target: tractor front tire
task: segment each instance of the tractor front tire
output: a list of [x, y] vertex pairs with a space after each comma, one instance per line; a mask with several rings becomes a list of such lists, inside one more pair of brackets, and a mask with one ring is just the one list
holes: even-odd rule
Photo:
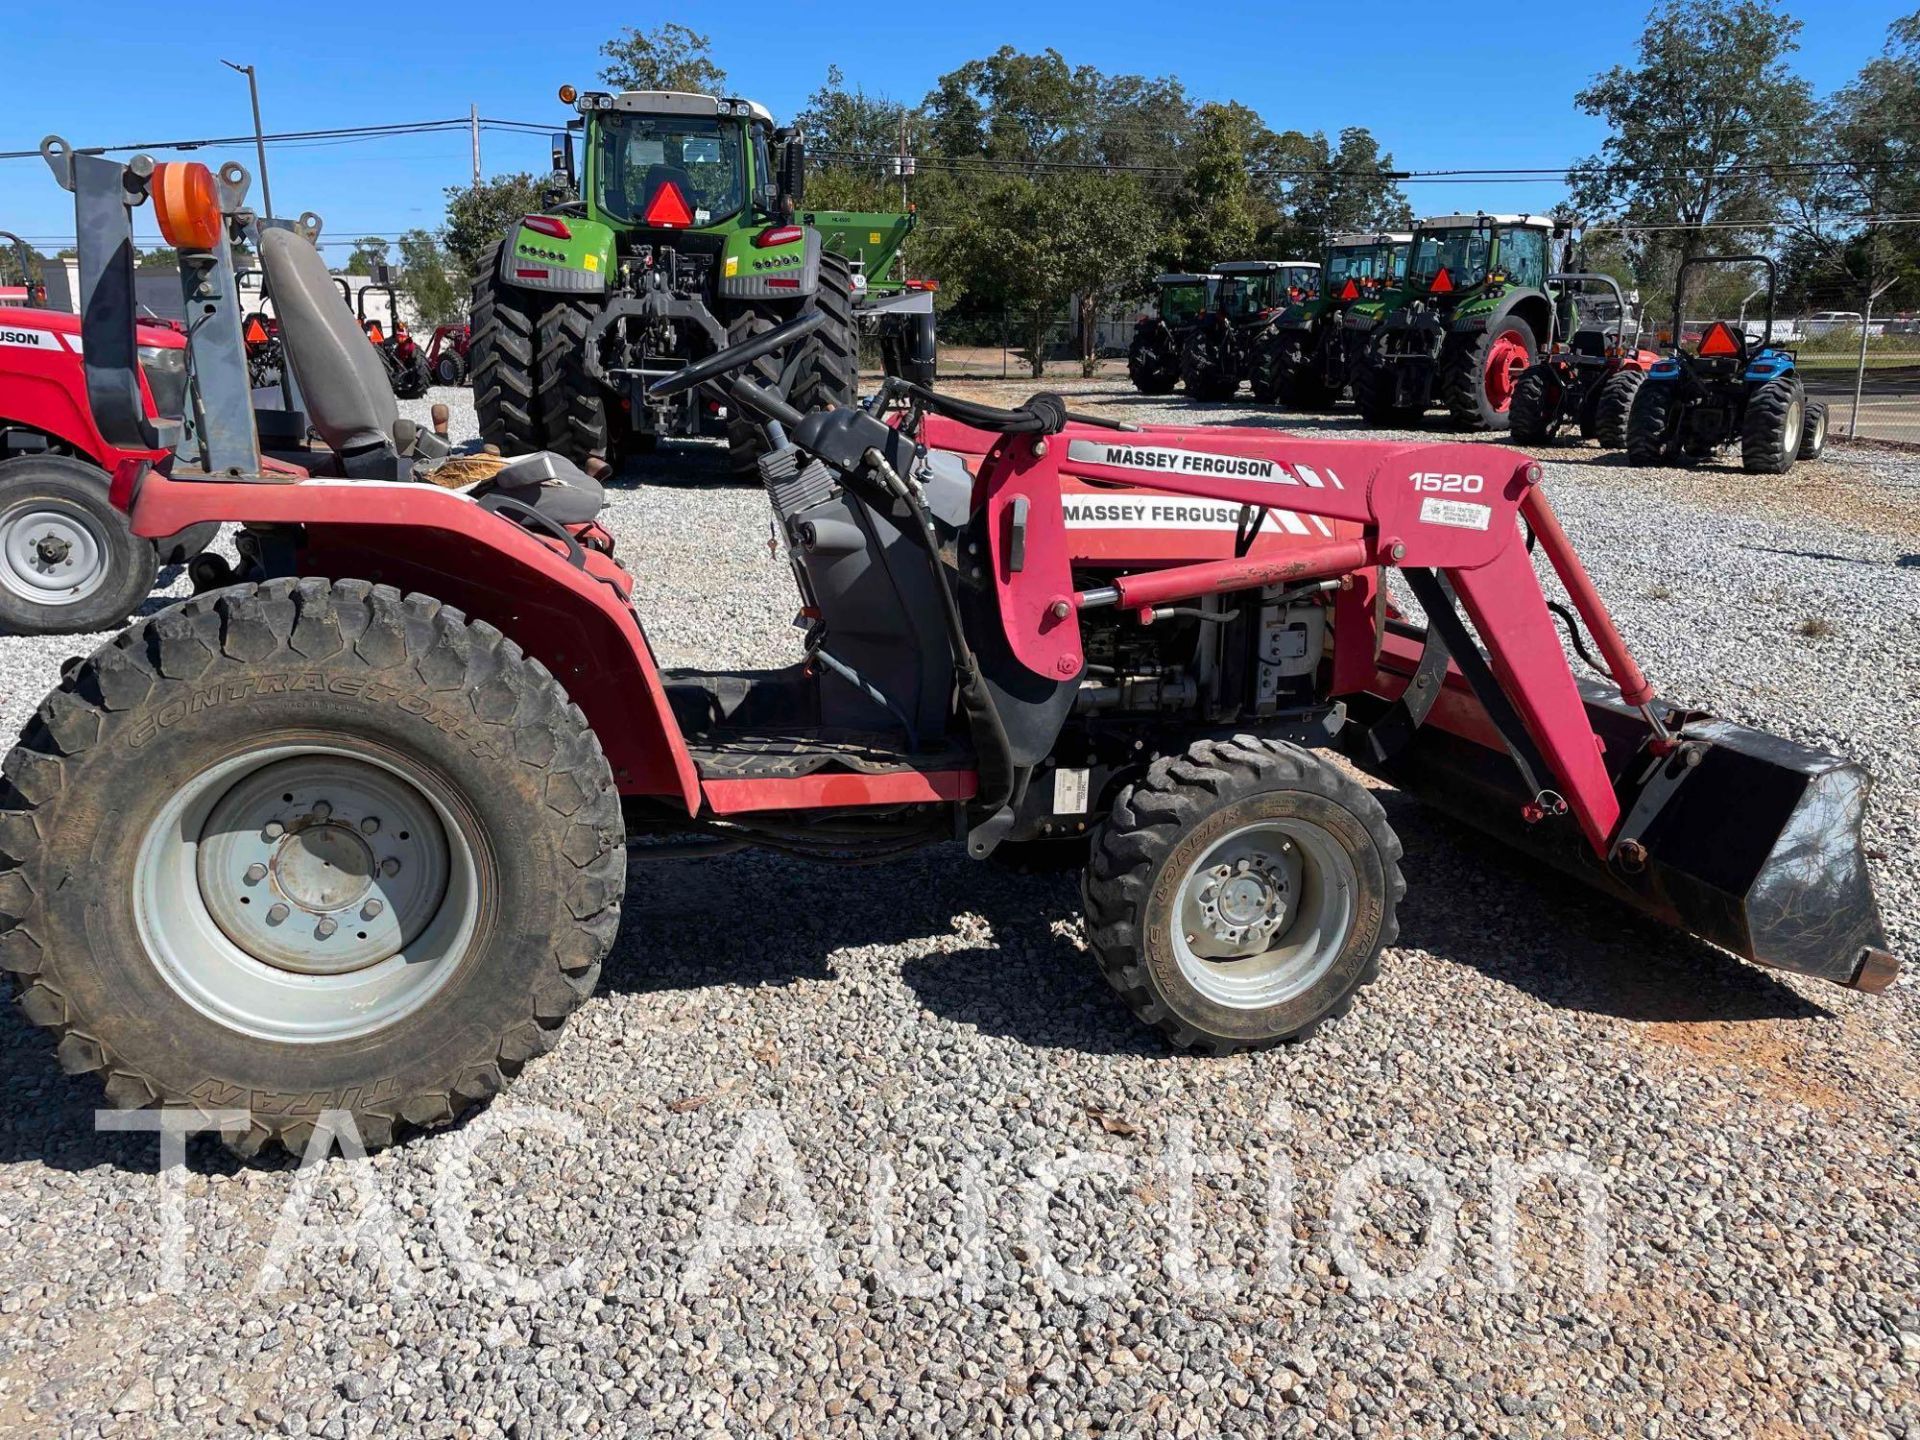
[[1801, 461], [1816, 461], [1822, 457], [1828, 439], [1829, 411], [1825, 401], [1807, 401], [1801, 441], [1797, 458]]
[[498, 1092], [526, 1063], [552, 1047], [566, 1018], [590, 993], [618, 925], [624, 882], [624, 827], [611, 772], [596, 737], [551, 673], [495, 630], [429, 598], [363, 582], [305, 578], [235, 586], [179, 604], [135, 626], [76, 666], [27, 724], [0, 786], [0, 966], [13, 973], [22, 1012], [52, 1035], [63, 1070], [100, 1077], [110, 1106], [243, 1111], [225, 1134], [246, 1155], [274, 1141], [299, 1154], [326, 1112], [346, 1112], [368, 1146], [386, 1145], [405, 1129], [445, 1125]]
[[1239, 387], [1239, 378], [1233, 368], [1226, 346], [1220, 337], [1201, 330], [1189, 336], [1182, 348], [1180, 367], [1182, 380], [1190, 400], [1216, 402], [1231, 400]]
[[1673, 407], [1676, 389], [1671, 383], [1641, 383], [1632, 399], [1627, 428], [1625, 449], [1630, 464], [1643, 467], [1667, 464], [1672, 446]]
[[537, 361], [540, 322], [549, 304], [546, 297], [511, 286], [499, 277], [499, 244], [485, 252], [471, 292], [471, 336], [468, 361], [481, 440], [509, 456], [546, 449], [547, 437], [539, 399], [540, 382]]
[[1625, 449], [1628, 443], [1629, 422], [1637, 394], [1645, 382], [1647, 372], [1636, 369], [1624, 369], [1609, 377], [1602, 385], [1595, 407], [1594, 434], [1602, 448], [1612, 450]]
[[1512, 439], [1523, 444], [1548, 444], [1552, 440], [1549, 416], [1558, 404], [1558, 383], [1545, 366], [1535, 366], [1524, 372], [1513, 387], [1509, 412], [1509, 428]]
[[1513, 393], [1520, 376], [1537, 360], [1537, 344], [1531, 328], [1522, 320], [1509, 316], [1469, 341], [1450, 340], [1442, 350], [1437, 388], [1454, 425], [1459, 429], [1484, 431], [1509, 428]]
[[457, 352], [447, 351], [439, 357], [434, 366], [434, 376], [436, 383], [445, 386], [459, 386], [467, 380], [466, 362]]
[[1161, 759], [1121, 795], [1097, 833], [1082, 883], [1089, 944], [1104, 975], [1137, 1016], [1181, 1048], [1219, 1054], [1301, 1038], [1349, 1008], [1354, 993], [1376, 975], [1380, 950], [1396, 938], [1395, 907], [1406, 889], [1397, 865], [1402, 849], [1376, 799], [1352, 778], [1312, 752], [1285, 742], [1245, 735], [1197, 742], [1181, 755]]
[[1382, 428], [1411, 429], [1418, 427], [1423, 413], [1422, 408], [1395, 404], [1393, 400], [1393, 378], [1389, 362], [1370, 353], [1364, 354], [1356, 368], [1353, 385], [1356, 405], [1369, 425]]
[[546, 311], [537, 328], [537, 356], [542, 422], [547, 448], [584, 467], [590, 457], [601, 457], [617, 468], [618, 439], [613, 419], [618, 413], [603, 386], [588, 373], [586, 362], [588, 335], [597, 316], [597, 306], [586, 300], [562, 300]]
[[110, 503], [108, 475], [90, 463], [57, 454], [33, 454], [0, 462], [0, 631], [22, 636], [92, 633], [118, 628], [152, 591], [159, 561], [154, 543], [131, 533], [127, 519]]
[[1798, 456], [1804, 435], [1807, 408], [1803, 386], [1797, 377], [1787, 375], [1764, 383], [1748, 400], [1742, 426], [1742, 468], [1750, 474], [1786, 474]]
[[410, 361], [398, 363], [393, 376], [393, 386], [395, 398], [409, 400], [425, 397], [432, 380], [423, 356], [417, 352]]

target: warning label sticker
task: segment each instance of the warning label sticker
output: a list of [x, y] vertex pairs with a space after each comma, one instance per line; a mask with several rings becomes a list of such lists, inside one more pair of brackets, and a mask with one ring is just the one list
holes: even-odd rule
[[1423, 523], [1484, 531], [1489, 529], [1492, 509], [1489, 505], [1435, 497], [1427, 497], [1422, 500], [1419, 517]]

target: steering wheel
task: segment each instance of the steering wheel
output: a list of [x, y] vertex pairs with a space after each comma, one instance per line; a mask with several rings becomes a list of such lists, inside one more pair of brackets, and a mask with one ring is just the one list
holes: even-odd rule
[[649, 385], [648, 394], [662, 397], [676, 395], [737, 370], [809, 336], [829, 319], [824, 312], [816, 310], [800, 316], [753, 338], [724, 348], [705, 358], [681, 368]]

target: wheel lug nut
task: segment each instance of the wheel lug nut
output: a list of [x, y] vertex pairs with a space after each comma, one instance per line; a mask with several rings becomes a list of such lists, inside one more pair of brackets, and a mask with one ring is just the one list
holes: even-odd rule
[[284, 922], [290, 913], [289, 907], [283, 903], [277, 903], [268, 910], [266, 918], [270, 925], [278, 925]]
[[270, 821], [264, 828], [263, 833], [268, 840], [279, 839], [285, 832], [285, 827], [280, 821]]
[[317, 923], [315, 933], [317, 938], [324, 940], [330, 938], [338, 928], [337, 923], [331, 916], [321, 918]]
[[383, 902], [378, 899], [369, 899], [360, 912], [361, 919], [372, 920], [378, 917], [384, 910]]
[[380, 827], [380, 822], [377, 817], [369, 816], [361, 820], [359, 828], [364, 834], [371, 835], [377, 833]]
[[323, 820], [329, 818], [332, 812], [332, 806], [327, 801], [316, 801], [311, 812], [316, 819]]
[[383, 873], [388, 876], [397, 875], [401, 868], [401, 861], [396, 857], [390, 857], [383, 861], [381, 868]]
[[267, 874], [267, 867], [263, 864], [256, 862], [248, 867], [243, 877], [246, 884], [251, 885], [258, 884]]

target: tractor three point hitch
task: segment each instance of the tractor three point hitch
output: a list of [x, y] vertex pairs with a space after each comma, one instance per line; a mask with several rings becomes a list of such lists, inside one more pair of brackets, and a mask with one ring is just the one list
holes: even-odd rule
[[[761, 427], [761, 480], [809, 623], [795, 662], [768, 670], [659, 670], [591, 478], [557, 455], [531, 455], [462, 490], [417, 482], [439, 459], [352, 350], [359, 332], [303, 234], [251, 220], [241, 170], [122, 164], [49, 144], [47, 156], [78, 202], [90, 388], [111, 434], [147, 435], [132, 379], [131, 210], [148, 196], [209, 314], [189, 338], [207, 427], [196, 449], [121, 467], [114, 494], [143, 535], [214, 519], [240, 525], [241, 577], [137, 623], [67, 671], [7, 759], [0, 815], [0, 959], [70, 1072], [99, 1074], [114, 1105], [244, 1109], [237, 1146], [302, 1145], [323, 1111], [347, 1109], [370, 1144], [454, 1119], [543, 1053], [592, 988], [619, 924], [630, 860], [762, 847], [823, 860], [870, 861], [946, 840], [973, 859], [1082, 836], [1088, 948], [1126, 1005], [1176, 1046], [1215, 1054], [1302, 1037], [1347, 1010], [1397, 935], [1401, 845], [1382, 806], [1334, 754], [1584, 878], [1628, 907], [1762, 963], [1873, 991], [1894, 978], [1860, 846], [1868, 777], [1848, 761], [1663, 700], [1632, 659], [1526, 456], [1478, 445], [1323, 441], [1224, 426], [1134, 428], [1075, 416], [1055, 395], [997, 410], [889, 377], [866, 404], [803, 410], [759, 378], [834, 318], [806, 310], [652, 380], [656, 398], [705, 393]], [[245, 371], [229, 244], [258, 242], [321, 447], [263, 457], [244, 418]], [[1583, 685], [1572, 673], [1523, 530], [1530, 532], [1610, 678]], [[1383, 570], [1398, 569], [1425, 613], [1424, 627], [1382, 595]]]

